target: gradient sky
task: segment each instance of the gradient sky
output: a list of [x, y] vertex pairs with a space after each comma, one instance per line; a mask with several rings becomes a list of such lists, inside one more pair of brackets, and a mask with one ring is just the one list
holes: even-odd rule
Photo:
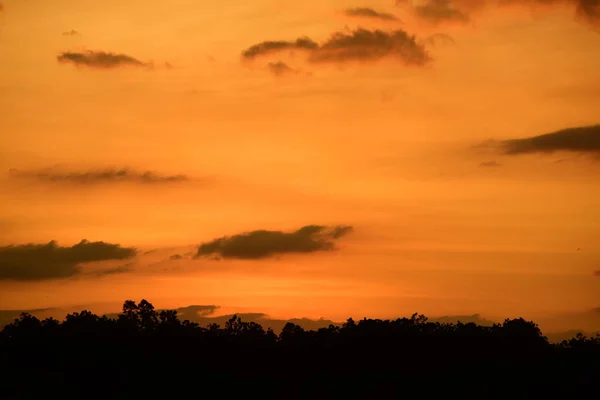
[[[600, 329], [600, 312], [590, 313], [600, 305], [600, 144], [600, 5], [590, 0], [558, 1], [546, 8], [531, 0], [524, 6], [501, 6], [496, 0], [441, 2], [379, 0], [294, 2], [271, 0], [212, 2], [196, 1], [0, 0], [0, 171], [0, 246], [56, 242], [68, 248], [84, 239], [137, 248], [135, 257], [80, 265], [84, 272], [67, 278], [31, 280], [0, 279], [0, 309], [14, 309], [115, 303], [144, 297], [161, 307], [211, 303], [263, 312], [280, 317], [393, 317], [420, 312], [430, 315], [480, 314], [492, 317], [582, 314], [591, 328]], [[258, 259], [194, 258], [199, 244], [224, 236], [256, 230], [291, 232], [310, 224], [353, 226], [353, 231], [334, 240], [335, 250], [282, 254]], [[293, 41], [306, 36], [316, 42], [317, 49], [289, 48], [244, 58], [243, 51], [263, 41]], [[569, 140], [550, 140], [550, 150], [513, 141], [587, 126], [581, 137], [566, 131]], [[358, 30], [409, 33], [405, 42], [361, 42], [352, 34]], [[360, 17], [344, 10], [367, 7], [379, 13]], [[523, 152], [502, 151], [503, 145], [512, 143]], [[119, 179], [111, 170], [127, 169]], [[420, 63], [416, 50], [429, 58]], [[347, 39], [335, 41], [335, 31]]]

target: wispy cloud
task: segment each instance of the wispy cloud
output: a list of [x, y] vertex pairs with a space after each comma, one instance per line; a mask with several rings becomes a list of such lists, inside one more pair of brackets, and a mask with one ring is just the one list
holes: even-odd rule
[[23, 179], [31, 179], [46, 182], [62, 183], [83, 184], [87, 185], [91, 184], [110, 183], [127, 182], [147, 184], [154, 184], [178, 182], [186, 181], [190, 178], [184, 175], [162, 175], [152, 171], [137, 171], [125, 168], [118, 169], [110, 168], [87, 171], [59, 171], [54, 169], [32, 170], [21, 171], [16, 169], [11, 169], [9, 173], [11, 177]]
[[349, 8], [345, 10], [345, 15], [353, 17], [363, 17], [377, 19], [387, 21], [400, 21], [397, 17], [391, 13], [379, 12], [371, 8], [365, 7], [358, 7], [354, 8]]
[[457, 21], [463, 23], [469, 22], [469, 17], [466, 10], [461, 5], [457, 5], [455, 1], [449, 0], [429, 0], [421, 2], [413, 2], [406, 0], [398, 0], [396, 4], [405, 4], [410, 3], [414, 12], [418, 17], [435, 23], [439, 23], [443, 21]]
[[[31, 244], [15, 245], [0, 247], [0, 280], [10, 280], [31, 281], [73, 277], [83, 272], [79, 264], [96, 261], [119, 260], [134, 257], [138, 251], [134, 248], [123, 247], [119, 245], [102, 242], [90, 242], [83, 239], [81, 242], [70, 247], [59, 246], [56, 241], [52, 241], [47, 244]], [[112, 274], [118, 272], [113, 270]]]
[[424, 47], [417, 43], [415, 36], [411, 36], [402, 30], [387, 32], [380, 30], [371, 31], [359, 28], [349, 33], [343, 32], [338, 32], [334, 34], [326, 41], [311, 56], [310, 61], [315, 62], [371, 61], [386, 58], [396, 59], [410, 65], [423, 65], [430, 61], [430, 57]]
[[79, 31], [75, 30], [71, 29], [73, 30], [63, 32], [62, 35], [65, 36], [79, 36], [82, 34]]
[[579, 153], [591, 153], [600, 155], [600, 124], [591, 126], [571, 128], [561, 130], [554, 132], [531, 137], [519, 139], [511, 139], [500, 142], [500, 148], [505, 154], [512, 155], [531, 153], [550, 153], [558, 151], [565, 151]]
[[485, 161], [487, 162], [482, 162], [478, 165], [481, 167], [492, 168], [497, 167], [501, 167], [499, 166], [503, 165], [495, 161]]
[[318, 48], [318, 44], [307, 37], [301, 37], [294, 41], [265, 41], [254, 45], [243, 51], [242, 56], [247, 59], [252, 59], [260, 56], [279, 52], [287, 50], [314, 50]]
[[309, 225], [301, 228], [296, 231], [290, 232], [259, 230], [218, 238], [198, 246], [196, 257], [205, 257], [218, 256], [223, 258], [256, 259], [268, 258], [277, 254], [296, 253], [309, 253], [334, 250], [334, 241], [346, 235], [353, 229], [349, 226], [339, 226], [329, 227], [317, 225]]
[[112, 69], [120, 67], [125, 67], [129, 66], [134, 67], [152, 67], [152, 63], [145, 63], [129, 55], [100, 51], [88, 51], [84, 52], [63, 52], [56, 57], [59, 63], [70, 63], [79, 66], [98, 69]]
[[[320, 45], [308, 38], [300, 38], [296, 42], [274, 41], [260, 43], [249, 48], [242, 53], [243, 58], [253, 58], [291, 48], [301, 48], [308, 52], [308, 61], [312, 63], [335, 63], [355, 61], [374, 61], [386, 58], [399, 60], [405, 64], [421, 66], [429, 62], [430, 58], [424, 46], [416, 41], [416, 37], [410, 35], [402, 30], [397, 30], [388, 32], [380, 30], [368, 30], [360, 28], [353, 31], [334, 33]], [[297, 43], [305, 43], [301, 47]]]
[[466, 23], [473, 19], [473, 15], [475, 12], [485, 8], [493, 8], [497, 9], [509, 7], [571, 7], [576, 18], [580, 19], [592, 26], [600, 28], [600, 0], [425, 0], [421, 1], [403, 0], [396, 0], [397, 5], [409, 8], [418, 17], [424, 20], [437, 24], [447, 22], [453, 22]]
[[272, 62], [268, 63], [267, 67], [271, 73], [275, 75], [276, 76], [283, 76], [292, 74], [296, 74], [299, 72], [294, 69], [288, 66], [285, 62], [280, 61], [278, 62]]
[[456, 43], [454, 39], [449, 35], [444, 33], [436, 33], [422, 40], [421, 43], [424, 45], [435, 47], [441, 44], [442, 45], [451, 45]]

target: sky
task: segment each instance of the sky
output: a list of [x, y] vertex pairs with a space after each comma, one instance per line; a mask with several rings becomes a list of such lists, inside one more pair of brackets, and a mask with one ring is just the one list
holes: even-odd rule
[[600, 328], [600, 0], [430, 0], [232, 1], [221, 3], [194, 1], [0, 0], [0, 309], [29, 309], [83, 305], [113, 313], [125, 299], [147, 299], [162, 308], [204, 304], [265, 313], [278, 318], [392, 318], [419, 312], [432, 316], [480, 314], [492, 318], [521, 316], [546, 321], [550, 329]]

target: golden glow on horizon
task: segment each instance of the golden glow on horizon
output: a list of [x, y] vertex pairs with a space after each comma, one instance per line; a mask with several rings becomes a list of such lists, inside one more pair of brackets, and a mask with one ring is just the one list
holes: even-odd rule
[[[141, 297], [181, 306], [181, 300], [250, 308], [279, 315], [341, 318], [350, 313], [390, 316], [400, 313], [507, 315], [578, 311], [600, 306], [600, 280], [591, 273], [600, 267], [600, 168], [591, 158], [566, 153], [501, 157], [477, 152], [471, 147], [487, 140], [529, 137], [566, 128], [600, 124], [600, 34], [578, 20], [565, 7], [533, 12], [519, 8], [482, 10], [472, 24], [431, 26], [385, 0], [289, 3], [277, 1], [210, 3], [187, 0], [159, 1], [5, 0], [0, 17], [0, 169], [32, 170], [60, 165], [79, 171], [110, 167], [128, 167], [167, 175], [184, 174], [198, 180], [160, 185], [120, 184], [79, 185], [42, 183], [0, 176], [0, 245], [55, 241], [70, 246], [84, 238], [144, 248], [180, 247], [255, 229], [292, 230], [308, 224], [350, 224], [356, 231], [339, 242], [340, 251], [249, 262], [168, 261], [169, 250], [150, 262], [140, 257], [132, 274], [51, 282], [0, 282], [0, 309], [114, 302]], [[403, 29], [421, 39], [438, 32], [450, 35], [454, 42], [427, 47], [433, 60], [425, 67], [406, 67], [391, 59], [377, 63], [311, 64], [301, 55], [284, 53], [247, 63], [240, 61], [241, 51], [263, 40], [292, 40], [305, 35], [319, 42], [346, 28]], [[122, 53], [156, 65], [154, 70], [132, 67], [98, 70], [56, 62], [59, 52], [87, 50]], [[348, 18], [340, 11], [361, 5], [397, 15], [403, 23]], [[302, 73], [278, 77], [270, 73], [266, 64], [281, 60]], [[501, 166], [480, 167], [491, 160]]]

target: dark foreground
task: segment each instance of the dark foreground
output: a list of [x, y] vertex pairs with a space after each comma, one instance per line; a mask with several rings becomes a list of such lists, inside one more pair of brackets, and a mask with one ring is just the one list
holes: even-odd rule
[[425, 398], [492, 399], [548, 399], [597, 398], [600, 384], [600, 338], [577, 337], [559, 344], [550, 344], [534, 323], [520, 319], [506, 320], [503, 324], [486, 327], [470, 324], [444, 324], [428, 322], [424, 316], [417, 315], [392, 321], [366, 320], [355, 322], [350, 319], [340, 328], [334, 326], [316, 331], [306, 331], [290, 322], [279, 335], [254, 323], [246, 323], [234, 317], [223, 328], [215, 325], [204, 328], [188, 321], [179, 321], [175, 311], [156, 312], [150, 303], [126, 301], [117, 321], [85, 311], [69, 315], [63, 323], [52, 319], [40, 320], [26, 314], [0, 332], [0, 399], [69, 399], [206, 398], [349, 399]]

